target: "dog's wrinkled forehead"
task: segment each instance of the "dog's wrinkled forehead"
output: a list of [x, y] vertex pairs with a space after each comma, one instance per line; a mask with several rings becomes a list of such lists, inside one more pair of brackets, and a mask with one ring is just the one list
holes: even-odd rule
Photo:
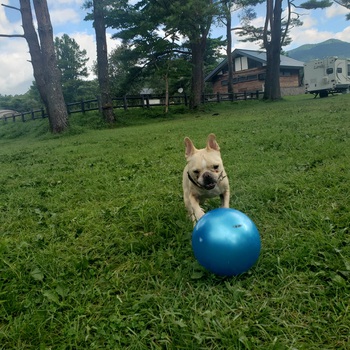
[[193, 155], [188, 159], [188, 163], [191, 168], [202, 169], [206, 169], [210, 168], [214, 165], [222, 166], [222, 160], [219, 152], [217, 151], [207, 151], [206, 149], [202, 149], [200, 150], [199, 150]]

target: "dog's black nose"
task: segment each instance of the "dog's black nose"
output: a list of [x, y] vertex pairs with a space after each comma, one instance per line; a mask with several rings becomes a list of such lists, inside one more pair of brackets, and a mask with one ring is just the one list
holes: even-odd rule
[[215, 179], [214, 179], [210, 173], [207, 172], [203, 174], [203, 184], [206, 189], [213, 189], [215, 187], [216, 183]]

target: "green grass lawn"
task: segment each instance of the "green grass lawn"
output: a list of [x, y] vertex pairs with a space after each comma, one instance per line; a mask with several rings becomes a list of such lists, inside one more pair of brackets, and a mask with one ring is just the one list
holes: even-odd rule
[[[114, 128], [107, 128], [93, 115], [76, 115], [71, 118], [71, 131], [56, 137], [47, 132], [47, 120], [0, 124], [0, 349], [306, 349], [350, 349], [350, 344], [350, 190], [350, 94], [318, 99], [306, 94], [274, 103], [251, 101], [207, 105], [195, 113], [181, 113], [174, 106], [170, 116], [163, 116], [160, 109], [119, 112], [120, 124]], [[195, 260], [191, 246], [192, 225], [186, 214], [182, 198], [182, 171], [185, 164], [183, 139], [187, 135], [201, 148], [210, 132], [217, 135], [231, 187], [231, 206], [247, 214], [256, 224], [261, 234], [262, 250], [257, 264], [245, 274], [228, 278], [218, 277], [204, 270]], [[207, 203], [207, 211], [219, 205], [219, 199]]]

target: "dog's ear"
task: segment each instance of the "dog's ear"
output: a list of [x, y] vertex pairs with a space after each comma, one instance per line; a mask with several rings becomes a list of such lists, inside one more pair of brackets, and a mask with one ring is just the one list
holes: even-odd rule
[[216, 143], [216, 138], [215, 134], [212, 133], [208, 135], [207, 144], [207, 150], [213, 150], [220, 151], [220, 148], [217, 142]]
[[186, 159], [195, 153], [196, 149], [191, 140], [187, 137], [186, 136], [184, 140], [186, 148], [185, 149], [185, 155]]

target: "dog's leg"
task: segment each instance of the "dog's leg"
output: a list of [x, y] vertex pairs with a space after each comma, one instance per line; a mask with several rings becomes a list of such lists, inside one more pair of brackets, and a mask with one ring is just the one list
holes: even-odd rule
[[199, 203], [196, 197], [192, 195], [188, 195], [190, 196], [186, 199], [185, 200], [185, 205], [188, 211], [190, 217], [193, 223], [194, 226], [200, 218], [205, 214], [204, 210], [200, 207]]
[[229, 208], [230, 192], [228, 188], [224, 193], [220, 194], [221, 202], [221, 207], [225, 208]]

